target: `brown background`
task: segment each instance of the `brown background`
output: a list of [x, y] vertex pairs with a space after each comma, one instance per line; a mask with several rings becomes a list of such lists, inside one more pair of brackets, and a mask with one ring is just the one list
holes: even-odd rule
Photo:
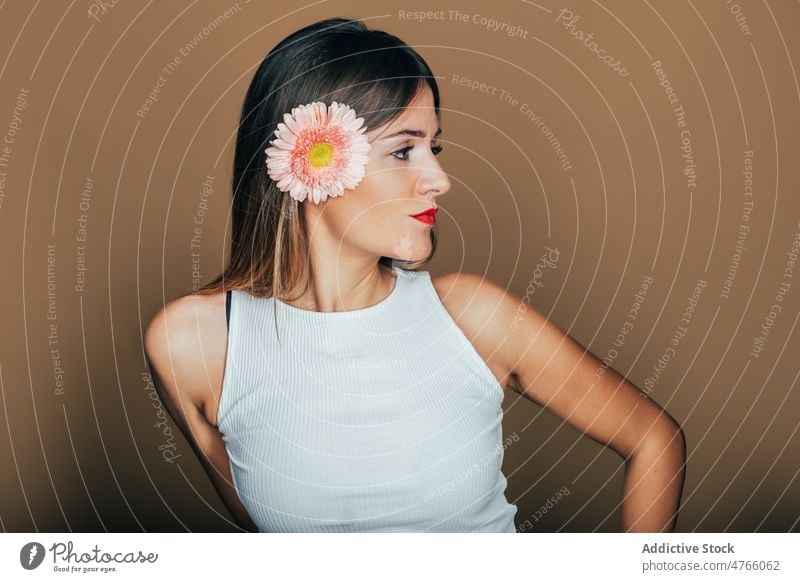
[[[529, 295], [530, 302], [601, 359], [609, 352], [644, 276], [654, 279], [634, 326], [612, 365], [641, 388], [672, 339], [697, 280], [707, 281], [688, 330], [650, 394], [686, 427], [690, 462], [678, 529], [684, 531], [796, 531], [800, 513], [797, 325], [800, 301], [800, 274], [783, 278], [793, 241], [800, 229], [798, 68], [800, 7], [794, 2], [570, 2], [575, 25], [631, 73], [621, 77], [557, 21], [562, 4], [551, 2], [340, 2], [120, 2], [90, 16], [91, 1], [76, 2], [71, 7], [6, 1], [0, 14], [1, 73], [0, 134], [13, 137], [0, 199], [3, 288], [0, 346], [0, 468], [0, 516], [4, 531], [184, 531], [235, 530], [185, 439], [176, 438], [173, 464], [161, 457], [165, 438], [147, 391], [140, 333], [162, 302], [192, 291], [191, 235], [205, 177], [214, 176], [214, 192], [204, 218], [199, 256], [203, 282], [224, 264], [233, 142], [244, 93], [258, 63], [279, 40], [308, 23], [331, 16], [354, 17], [399, 36], [422, 53], [438, 77], [443, 97], [443, 164], [454, 184], [443, 199], [439, 250], [429, 270], [434, 274], [458, 270], [483, 274], [522, 297], [534, 277], [543, 284]], [[617, 526], [623, 469], [620, 458], [511, 392], [506, 399], [505, 433], [520, 437], [504, 451], [509, 500], [519, 506], [517, 522], [529, 531], [611, 531]], [[744, 151], [753, 150], [753, 212], [729, 298], [720, 297], [734, 255], [744, 202]], [[696, 187], [688, 188], [677, 120], [651, 63], [659, 59], [684, 111], [697, 175]], [[791, 284], [758, 359], [749, 354], [783, 280]], [[164, 68], [194, 38], [194, 42], [143, 117], [136, 116]], [[79, 215], [87, 214], [86, 289], [77, 292]], [[521, 110], [523, 101], [549, 127], [571, 164], [565, 172], [550, 140]], [[445, 10], [444, 20], [421, 22], [400, 18], [399, 10]], [[48, 320], [48, 244], [54, 244], [54, 320]], [[453, 74], [499, 87], [495, 96], [453, 83]], [[560, 249], [556, 266], [535, 271], [546, 245]], [[517, 37], [479, 24], [482, 16], [519, 28]], [[56, 394], [52, 348], [58, 347], [65, 388]], [[563, 486], [570, 493], [538, 517], [535, 512]], [[87, 176], [94, 181], [88, 211], [79, 207]], [[48, 344], [49, 324], [55, 322], [57, 344]], [[500, 98], [500, 88], [519, 100], [516, 106]], [[455, 9], [467, 15], [467, 23], [449, 17]]]

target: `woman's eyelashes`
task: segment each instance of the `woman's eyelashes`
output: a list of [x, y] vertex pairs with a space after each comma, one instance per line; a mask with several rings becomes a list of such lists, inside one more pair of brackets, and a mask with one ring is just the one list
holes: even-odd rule
[[[407, 155], [409, 151], [413, 149], [414, 146], [408, 146], [395, 151], [391, 155], [397, 159], [404, 161], [408, 161]], [[431, 147], [431, 151], [432, 151], [434, 155], [438, 155], [442, 150], [443, 146], [439, 144]], [[396, 154], [400, 154], [399, 158]]]

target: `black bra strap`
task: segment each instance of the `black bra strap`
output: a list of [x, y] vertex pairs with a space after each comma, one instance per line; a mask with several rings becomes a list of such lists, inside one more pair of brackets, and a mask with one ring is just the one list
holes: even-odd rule
[[229, 327], [230, 315], [231, 301], [231, 297], [232, 293], [229, 289], [226, 294], [226, 326]]

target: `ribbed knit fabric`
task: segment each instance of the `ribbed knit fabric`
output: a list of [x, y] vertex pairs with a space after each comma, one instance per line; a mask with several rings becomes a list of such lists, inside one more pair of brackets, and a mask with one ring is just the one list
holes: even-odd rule
[[505, 499], [506, 478], [502, 473], [502, 388], [493, 374], [441, 303], [427, 271], [392, 269], [398, 278], [389, 296], [375, 305], [355, 311], [318, 312], [297, 308], [280, 301], [276, 302], [280, 341], [276, 338], [272, 298], [258, 298], [240, 290], [232, 293], [227, 355], [218, 418], [238, 495], [261, 532], [515, 532], [514, 518], [517, 508]]

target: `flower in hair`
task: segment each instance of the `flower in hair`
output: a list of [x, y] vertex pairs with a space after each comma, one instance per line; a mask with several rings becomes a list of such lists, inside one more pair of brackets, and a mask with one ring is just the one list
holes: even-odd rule
[[371, 146], [363, 133], [366, 129], [363, 118], [357, 118], [353, 109], [346, 105], [333, 101], [329, 107], [324, 102], [314, 102], [293, 108], [291, 114], [284, 113], [284, 123], [279, 123], [275, 132], [276, 139], [269, 142], [272, 146], [265, 149], [267, 169], [270, 178], [276, 181], [278, 189], [289, 194], [294, 199], [301, 202], [307, 199], [317, 204], [327, 198], [341, 196], [345, 189], [354, 189], [363, 178]]

